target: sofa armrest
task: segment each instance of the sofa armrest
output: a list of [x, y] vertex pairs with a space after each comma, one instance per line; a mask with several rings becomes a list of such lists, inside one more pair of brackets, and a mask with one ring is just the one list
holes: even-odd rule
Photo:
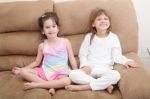
[[116, 66], [116, 69], [120, 72], [121, 76], [121, 79], [118, 84], [119, 86], [120, 91], [122, 95], [123, 99], [150, 99], [150, 71], [147, 70], [150, 70], [145, 67], [144, 66], [138, 57], [135, 53], [131, 53], [126, 56], [134, 60], [138, 63], [138, 68], [131, 68], [127, 69], [123, 67]]

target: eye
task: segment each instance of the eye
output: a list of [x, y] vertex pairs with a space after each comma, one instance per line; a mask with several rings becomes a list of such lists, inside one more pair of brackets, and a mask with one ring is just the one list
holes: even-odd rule
[[51, 26], [54, 28], [55, 28], [58, 26], [56, 25]]
[[51, 26], [54, 28], [57, 26], [55, 25]]
[[109, 20], [108, 17], [105, 17], [104, 20]]
[[101, 21], [101, 18], [96, 19], [99, 21]]
[[49, 26], [44, 27], [47, 29], [51, 27]]

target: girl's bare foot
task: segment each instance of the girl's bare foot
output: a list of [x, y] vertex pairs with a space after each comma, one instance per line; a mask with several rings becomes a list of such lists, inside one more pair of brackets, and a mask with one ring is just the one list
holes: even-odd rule
[[28, 83], [24, 83], [24, 90], [28, 90], [31, 89], [36, 88], [37, 83], [31, 82], [26, 82]]
[[86, 90], [90, 90], [92, 88], [88, 85], [69, 85], [64, 87], [66, 88], [64, 89], [71, 91], [79, 91]]
[[107, 89], [108, 93], [111, 94], [114, 88], [111, 84]]
[[55, 93], [55, 89], [54, 88], [50, 88], [52, 89], [49, 89], [49, 93], [52, 95], [56, 94]]
[[21, 69], [22, 68], [17, 67], [13, 67], [12, 72], [13, 74], [18, 75], [20, 73]]

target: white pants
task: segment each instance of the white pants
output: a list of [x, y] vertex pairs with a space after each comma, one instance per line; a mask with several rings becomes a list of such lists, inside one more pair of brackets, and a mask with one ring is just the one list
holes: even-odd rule
[[93, 70], [92, 68], [91, 74], [87, 75], [85, 72], [80, 69], [76, 70], [73, 70], [71, 71], [69, 76], [72, 81], [77, 84], [89, 84], [92, 90], [103, 90], [107, 88], [109, 86], [117, 83], [120, 79], [120, 75], [118, 71], [114, 70], [112, 70], [104, 68], [94, 68]]

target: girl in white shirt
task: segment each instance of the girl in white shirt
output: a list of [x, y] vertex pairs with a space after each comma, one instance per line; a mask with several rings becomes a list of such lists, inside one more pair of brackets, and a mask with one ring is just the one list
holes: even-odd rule
[[69, 76], [72, 81], [77, 84], [80, 84], [78, 85], [69, 85], [65, 87], [68, 90], [74, 91], [83, 90], [101, 90], [108, 89], [106, 90], [110, 93], [112, 93], [113, 87], [113, 85], [117, 83], [120, 79], [120, 75], [119, 72], [113, 69], [114, 62], [121, 64], [123, 64], [126, 68], [133, 67], [137, 67], [137, 65], [134, 61], [129, 59], [122, 55], [122, 53], [120, 43], [118, 38], [117, 35], [111, 32], [110, 31], [110, 19], [106, 12], [102, 9], [97, 8], [93, 10], [91, 14], [89, 23], [90, 29], [90, 33], [88, 33], [85, 37], [80, 49], [79, 55], [80, 63], [80, 69], [71, 71], [70, 75]]

